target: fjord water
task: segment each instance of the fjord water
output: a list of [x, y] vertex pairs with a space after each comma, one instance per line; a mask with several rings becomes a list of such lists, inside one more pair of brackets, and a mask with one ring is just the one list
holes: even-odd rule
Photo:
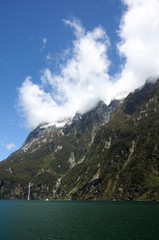
[[94, 201], [50, 201], [48, 202], [42, 201], [8, 200], [0, 200], [0, 239], [3, 240], [79, 240], [155, 240], [159, 239], [159, 203], [153, 202], [116, 202]]

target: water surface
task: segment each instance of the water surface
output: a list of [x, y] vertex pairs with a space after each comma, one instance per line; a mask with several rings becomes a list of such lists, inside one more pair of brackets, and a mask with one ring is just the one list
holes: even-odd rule
[[94, 201], [48, 201], [50, 202], [32, 200], [28, 201], [22, 200], [0, 200], [0, 240], [19, 240], [23, 239], [28, 240], [159, 240], [159, 203], [153, 202], [116, 202]]

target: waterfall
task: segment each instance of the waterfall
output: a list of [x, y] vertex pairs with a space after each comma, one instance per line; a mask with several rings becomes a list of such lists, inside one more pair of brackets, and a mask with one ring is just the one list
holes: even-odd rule
[[27, 200], [30, 200], [30, 190], [31, 184], [29, 182], [28, 189], [28, 196]]

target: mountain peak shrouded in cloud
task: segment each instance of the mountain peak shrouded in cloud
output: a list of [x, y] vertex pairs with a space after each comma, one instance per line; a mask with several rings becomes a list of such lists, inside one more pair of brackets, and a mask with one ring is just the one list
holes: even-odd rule
[[27, 77], [19, 90], [19, 106], [26, 121], [28, 127], [35, 127], [42, 122], [50, 122], [55, 123], [66, 117], [72, 117], [78, 111], [85, 113], [96, 105], [99, 99], [109, 104], [111, 99], [124, 97], [131, 91], [144, 84], [147, 78], [152, 77], [156, 78], [159, 74], [159, 10], [159, 1], [155, 0], [123, 0], [122, 2], [126, 7], [123, 13], [118, 31], [120, 37], [120, 41], [117, 45], [118, 52], [121, 58], [124, 62], [121, 66], [121, 71], [112, 76], [108, 75], [111, 64], [108, 53], [109, 47], [111, 44], [105, 29], [101, 25], [90, 31], [85, 30], [80, 21], [76, 19], [70, 20], [63, 20], [63, 22], [73, 30], [75, 37], [66, 60], [59, 68], [58, 75], [49, 68], [44, 69], [39, 84], [35, 84], [30, 77]]

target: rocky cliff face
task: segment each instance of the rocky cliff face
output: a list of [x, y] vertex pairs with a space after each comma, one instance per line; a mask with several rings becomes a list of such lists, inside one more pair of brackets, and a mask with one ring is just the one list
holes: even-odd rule
[[83, 199], [118, 200], [159, 200], [159, 96], [159, 81], [154, 84], [146, 83], [144, 87], [130, 94], [123, 102], [117, 101], [112, 101], [108, 107], [102, 102], [89, 112], [82, 115], [78, 112], [73, 119], [60, 128], [46, 124], [39, 125], [36, 129], [31, 132], [20, 150], [14, 153], [7, 159], [0, 163], [0, 193], [1, 198], [22, 198], [27, 199], [28, 189], [29, 182], [31, 187], [31, 199], [53, 198], [62, 199]]

